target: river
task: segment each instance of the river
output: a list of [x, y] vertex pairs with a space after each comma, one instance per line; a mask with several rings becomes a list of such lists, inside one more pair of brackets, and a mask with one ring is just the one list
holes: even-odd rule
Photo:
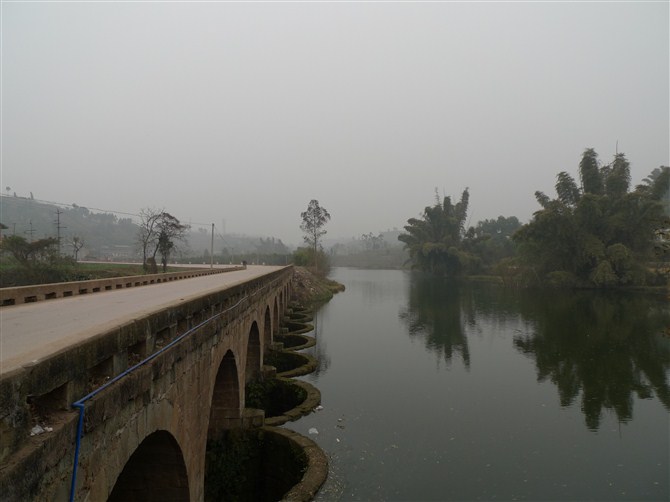
[[318, 344], [308, 351], [320, 360], [317, 372], [302, 378], [321, 389], [323, 409], [286, 426], [314, 439], [330, 457], [329, 477], [316, 499], [323, 501], [350, 500], [670, 500], [669, 478], [670, 340], [670, 309], [666, 298], [622, 293], [513, 291], [488, 284], [457, 285], [404, 271], [338, 269], [331, 276], [346, 286], [346, 292], [337, 295], [316, 313], [314, 335]]

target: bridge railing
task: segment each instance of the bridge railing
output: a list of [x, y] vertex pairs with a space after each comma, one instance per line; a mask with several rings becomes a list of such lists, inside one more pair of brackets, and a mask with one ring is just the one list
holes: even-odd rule
[[231, 266], [233, 267], [210, 269], [193, 269], [176, 272], [160, 274], [152, 274], [101, 279], [35, 285], [4, 288], [0, 288], [0, 307], [43, 301], [53, 299], [115, 290], [161, 283], [245, 269], [245, 266]]

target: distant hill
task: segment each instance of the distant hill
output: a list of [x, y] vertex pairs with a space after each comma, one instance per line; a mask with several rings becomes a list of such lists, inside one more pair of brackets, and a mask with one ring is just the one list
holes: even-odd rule
[[[61, 205], [26, 197], [12, 196], [0, 194], [0, 222], [8, 228], [2, 234], [7, 235], [16, 234], [32, 240], [58, 236], [58, 226], [60, 226], [61, 248], [63, 254], [72, 253], [71, 240], [76, 236], [83, 240], [85, 246], [79, 253], [79, 259], [92, 259], [141, 261], [141, 254], [137, 242], [139, 227], [131, 217], [119, 216], [112, 213], [92, 210], [75, 204], [69, 205]], [[273, 237], [252, 237], [241, 234], [232, 234], [222, 235], [215, 232], [214, 245], [214, 254], [225, 261], [239, 261], [240, 256], [261, 255], [289, 255], [292, 251], [279, 240]], [[188, 233], [186, 243], [181, 243], [175, 258], [192, 259], [209, 259], [211, 243], [211, 231], [204, 228], [194, 228]]]
[[29, 198], [3, 195], [0, 199], [0, 221], [9, 228], [3, 231], [7, 235], [17, 234], [31, 240], [58, 236], [60, 225], [61, 249], [64, 254], [70, 253], [72, 249], [70, 243], [75, 235], [84, 241], [84, 248], [79, 252], [79, 257], [104, 258], [133, 258], [137, 256], [135, 243], [138, 227], [130, 218], [119, 218], [112, 213], [95, 212], [81, 206], [61, 206]]

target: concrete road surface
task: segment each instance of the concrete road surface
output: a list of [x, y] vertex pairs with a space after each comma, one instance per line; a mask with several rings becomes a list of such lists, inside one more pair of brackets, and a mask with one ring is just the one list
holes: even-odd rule
[[167, 304], [227, 288], [270, 273], [283, 268], [278, 266], [248, 266], [246, 270], [237, 271], [139, 287], [5, 307], [0, 308], [0, 377], [28, 363], [42, 359], [69, 346], [80, 342], [123, 323], [143, 317]]

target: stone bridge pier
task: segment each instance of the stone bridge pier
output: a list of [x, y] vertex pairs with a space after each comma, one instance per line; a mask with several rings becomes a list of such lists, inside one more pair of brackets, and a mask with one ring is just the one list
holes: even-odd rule
[[[37, 413], [53, 423], [53, 431], [22, 441], [18, 438], [3, 440], [0, 497], [7, 501], [46, 500], [123, 501], [200, 501], [204, 499], [205, 455], [208, 440], [219, 438], [226, 429], [263, 425], [263, 411], [245, 409], [245, 384], [262, 374], [264, 353], [271, 345], [285, 311], [291, 288], [292, 267], [286, 267], [259, 278], [171, 306], [125, 325], [114, 328], [67, 352], [53, 357], [2, 381], [2, 400], [10, 394], [17, 406], [12, 414], [13, 430], [18, 428], [25, 439]], [[79, 402], [80, 410], [72, 410], [71, 402]], [[75, 464], [76, 472], [73, 493], [71, 484]], [[2, 433], [9, 432], [8, 424], [3, 423]]]

